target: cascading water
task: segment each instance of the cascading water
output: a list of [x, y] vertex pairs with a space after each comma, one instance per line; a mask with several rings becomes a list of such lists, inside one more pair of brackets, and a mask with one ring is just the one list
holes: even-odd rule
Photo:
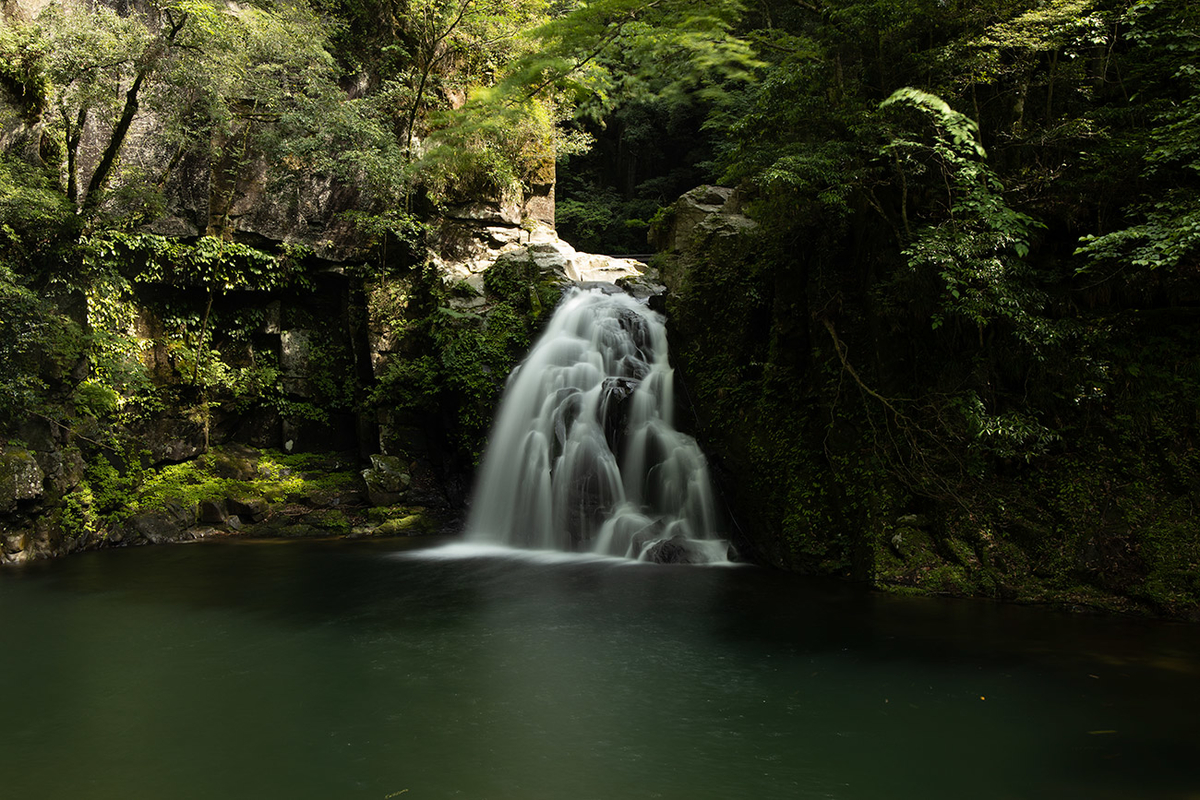
[[469, 540], [528, 548], [578, 551], [659, 561], [709, 562], [726, 560], [727, 542], [714, 536], [717, 522], [705, 458], [693, 439], [672, 427], [673, 389], [662, 318], [628, 295], [578, 289], [563, 302], [525, 360], [510, 376], [484, 459], [467, 527]]

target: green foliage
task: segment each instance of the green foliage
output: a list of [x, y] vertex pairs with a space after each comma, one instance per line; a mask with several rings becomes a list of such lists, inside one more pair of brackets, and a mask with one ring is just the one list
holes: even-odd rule
[[47, 44], [41, 31], [35, 26], [18, 21], [6, 19], [4, 27], [0, 27], [0, 84], [6, 87], [12, 95], [16, 97], [28, 116], [35, 118], [48, 104], [51, 85], [43, 65]]
[[651, 219], [662, 208], [655, 200], [643, 199], [626, 200], [614, 191], [602, 189], [585, 195], [578, 199], [564, 199], [556, 203], [556, 227], [560, 235], [581, 251], [590, 252], [620, 253], [625, 252], [640, 253], [647, 247], [646, 238]]
[[266, 290], [295, 285], [305, 286], [303, 262], [307, 249], [294, 247], [285, 248], [280, 255], [274, 255], [250, 246], [205, 235], [193, 244], [148, 233], [125, 233], [106, 231], [88, 236], [80, 241], [84, 267], [91, 273], [99, 275], [113, 270], [138, 283], [204, 287], [217, 290], [244, 288]]
[[1105, 233], [1094, 233], [1082, 235], [1076, 255], [1084, 257], [1079, 271], [1135, 274], [1147, 270], [1188, 270], [1200, 262], [1200, 152], [1200, 68], [1195, 66], [1200, 50], [1196, 35], [1200, 25], [1196, 10], [1189, 4], [1177, 5], [1143, 2], [1135, 3], [1121, 21], [1130, 27], [1127, 35], [1133, 42], [1150, 98], [1146, 104], [1152, 112], [1149, 131], [1138, 143], [1142, 158], [1141, 171], [1142, 190], [1128, 208], [1129, 224]]
[[[987, 156], [977, 138], [978, 126], [935, 95], [903, 87], [882, 103], [881, 109], [899, 104], [913, 107], [933, 130], [933, 136], [924, 140], [896, 134], [881, 152], [892, 159], [908, 193], [920, 179], [945, 187], [946, 196], [940, 210], [944, 216], [919, 230], [904, 252], [911, 273], [935, 273], [943, 284], [942, 311], [933, 313], [932, 328], [938, 328], [953, 315], [982, 329], [995, 321], [1004, 321], [1023, 343], [1036, 349], [1055, 341], [1057, 327], [1040, 316], [1047, 300], [1037, 285], [1027, 261], [1032, 234], [1044, 225], [1006, 204], [1000, 182], [982, 160]], [[901, 212], [905, 231], [911, 235], [911, 213], [903, 206]]]
[[434, 116], [432, 131], [421, 156], [413, 165], [414, 174], [434, 202], [463, 202], [478, 198], [495, 198], [515, 193], [523, 186], [552, 182], [555, 154], [560, 151], [569, 152], [575, 144], [570, 138], [561, 136], [557, 124], [562, 118], [562, 109], [537, 99], [513, 100], [495, 91], [479, 90], [463, 110]]
[[73, 396], [73, 400], [76, 412], [81, 415], [100, 418], [108, 415], [118, 408], [118, 395], [111, 387], [95, 381], [86, 381], [76, 386]]
[[63, 241], [69, 239], [77, 230], [78, 224], [71, 206], [55, 188], [48, 174], [6, 154], [0, 154], [0, 263], [14, 269], [20, 269], [27, 274], [46, 269], [61, 252]]
[[268, 456], [257, 462], [255, 475], [247, 480], [223, 477], [209, 470], [205, 461], [197, 460], [166, 466], [147, 474], [126, 507], [126, 513], [130, 514], [161, 508], [173, 503], [188, 508], [204, 501], [217, 501], [229, 496], [246, 496], [261, 497], [275, 503], [281, 502], [290, 494], [299, 494], [303, 491], [304, 479], [300, 474], [284, 474], [282, 466]]
[[560, 287], [541, 276], [532, 259], [500, 259], [484, 275], [487, 300], [486, 313], [454, 309], [450, 304], [451, 287], [444, 286], [432, 267], [417, 276], [413, 293], [388, 311], [381, 306], [378, 310], [391, 316], [390, 322], [402, 338], [398, 352], [393, 352], [368, 400], [368, 404], [407, 417], [420, 417], [428, 427], [437, 424], [448, 440], [449, 452], [469, 465], [479, 460], [504, 381], [559, 298]]
[[509, 82], [538, 93], [552, 88], [586, 104], [585, 112], [599, 116], [618, 102], [648, 91], [662, 97], [694, 93], [721, 94], [726, 83], [746, 80], [758, 64], [747, 44], [732, 31], [740, 9], [736, 2], [699, 3], [694, 0], [668, 0], [662, 3], [639, 0], [605, 0], [572, 6], [533, 33], [540, 42], [535, 52], [515, 64]]

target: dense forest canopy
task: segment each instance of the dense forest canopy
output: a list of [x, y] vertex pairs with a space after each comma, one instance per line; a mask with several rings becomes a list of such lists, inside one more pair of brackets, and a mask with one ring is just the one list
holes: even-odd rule
[[[212, 346], [212, 300], [240, 290], [306, 291], [321, 264], [337, 263], [365, 282], [419, 267], [439, 213], [452, 206], [556, 183], [559, 232], [579, 247], [604, 252], [645, 252], [647, 235], [670, 227], [674, 199], [702, 182], [737, 187], [737, 203], [757, 224], [735, 244], [716, 236], [704, 257], [683, 253], [664, 263], [681, 372], [697, 409], [697, 430], [727, 477], [727, 499], [758, 559], [926, 590], [1002, 595], [1119, 593], [1164, 609], [1193, 609], [1200, 589], [1200, 537], [1194, 529], [1200, 384], [1196, 315], [1200, 284], [1200, 4], [1192, 0], [594, 0], [337, 0], [229, 3], [157, 2], [48, 4], [35, 13], [14, 4], [0, 27], [0, 298], [0, 416], [10, 427], [32, 414], [59, 419], [153, 414], [170, 400], [128, 346], [125, 302], [142, 284], [189, 290], [195, 297], [160, 310], [167, 327], [182, 331], [175, 355], [191, 387], [261, 402], [273, 376], [226, 363]], [[454, 387], [476, 399], [474, 438], [489, 418], [479, 386], [496, 387], [489, 366], [423, 354], [383, 381], [416, 408]], [[461, 320], [437, 315], [440, 288], [425, 296], [424, 348], [459, 353]], [[370, 386], [354, 395], [330, 389], [322, 402], [357, 409], [381, 398]], [[526, 339], [495, 328], [468, 348], [513, 349]], [[299, 221], [289, 227], [248, 222], [257, 214]]]

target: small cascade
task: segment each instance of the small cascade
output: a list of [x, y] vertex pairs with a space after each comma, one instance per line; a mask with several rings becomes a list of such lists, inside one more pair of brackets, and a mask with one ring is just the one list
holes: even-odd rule
[[477, 484], [467, 528], [469, 540], [526, 548], [583, 552], [667, 562], [696, 563], [726, 561], [727, 542], [713, 536], [718, 522], [705, 459], [694, 439], [672, 428], [673, 378], [668, 361], [666, 331], [660, 316], [626, 294], [577, 289], [559, 307], [544, 333], [508, 380]]

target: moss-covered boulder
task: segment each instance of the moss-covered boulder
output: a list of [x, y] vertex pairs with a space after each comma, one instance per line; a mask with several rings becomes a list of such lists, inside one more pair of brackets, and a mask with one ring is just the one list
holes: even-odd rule
[[368, 469], [363, 470], [361, 474], [367, 487], [368, 498], [371, 504], [377, 506], [391, 506], [401, 501], [412, 484], [412, 476], [405, 463], [395, 456], [375, 454], [370, 457], [372, 466]]

